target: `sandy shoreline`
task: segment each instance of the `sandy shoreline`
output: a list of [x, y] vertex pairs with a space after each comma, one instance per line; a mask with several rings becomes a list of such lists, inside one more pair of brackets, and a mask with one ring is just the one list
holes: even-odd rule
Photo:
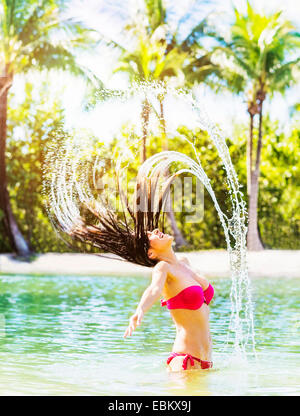
[[[49, 253], [45, 254], [39, 254], [32, 263], [16, 261], [11, 254], [0, 254], [0, 274], [12, 274], [55, 275], [59, 274], [64, 275], [84, 275], [107, 276], [130, 276], [149, 277], [151, 274], [151, 269], [115, 259], [110, 259], [90, 254], [64, 253]], [[300, 278], [300, 251], [284, 250], [266, 250], [262, 252], [252, 252], [248, 253], [249, 265], [249, 275], [253, 278], [267, 277], [278, 278]], [[208, 251], [202, 251], [183, 253], [179, 253], [179, 256], [184, 256], [188, 257], [192, 265], [202, 272], [206, 276], [212, 278], [222, 278], [230, 276], [228, 253], [224, 250], [210, 250]]]

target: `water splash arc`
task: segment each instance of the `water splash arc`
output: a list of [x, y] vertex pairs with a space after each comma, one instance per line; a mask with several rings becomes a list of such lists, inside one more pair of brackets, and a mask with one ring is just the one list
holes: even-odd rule
[[[193, 151], [194, 159], [182, 153], [173, 151], [166, 151], [155, 154], [144, 162], [140, 168], [138, 174], [150, 177], [157, 171], [167, 167], [176, 162], [182, 163], [184, 167], [176, 172], [177, 175], [187, 173], [194, 175], [202, 182], [211, 197], [223, 228], [230, 262], [232, 284], [230, 293], [231, 303], [231, 314], [228, 335], [228, 344], [234, 346], [234, 351], [246, 354], [248, 350], [255, 351], [253, 307], [247, 264], [246, 235], [247, 211], [236, 172], [233, 166], [225, 139], [217, 126], [211, 121], [203, 107], [190, 92], [170, 88], [166, 91], [165, 87], [159, 84], [134, 85], [128, 90], [110, 98], [125, 104], [130, 97], [135, 96], [143, 100], [145, 96], [155, 105], [159, 94], [168, 94], [186, 105], [191, 110], [198, 126], [207, 133], [218, 153], [226, 172], [229, 198], [232, 208], [232, 214], [230, 218], [221, 210], [210, 181], [201, 163], [201, 155], [194, 142], [184, 137]], [[50, 219], [55, 218], [54, 225], [57, 221], [66, 234], [80, 218], [79, 204], [85, 201], [93, 201], [95, 207], [100, 214], [106, 210], [106, 201], [95, 198], [87, 178], [92, 177], [94, 182], [95, 172], [102, 164], [103, 156], [98, 155], [92, 163], [86, 163], [90, 156], [86, 150], [87, 146], [86, 139], [82, 140], [69, 136], [56, 148], [49, 150], [45, 170], [44, 191], [48, 198], [46, 206]], [[122, 173], [122, 164], [128, 157], [127, 148], [116, 160], [117, 169]]]
[[[231, 292], [232, 310], [230, 322], [230, 328], [234, 335], [233, 343], [235, 352], [240, 352], [245, 353], [247, 345], [251, 343], [254, 350], [255, 346], [253, 320], [253, 310], [250, 289], [250, 285], [247, 268], [245, 236], [247, 229], [244, 222], [246, 213], [243, 203], [241, 207], [239, 201], [233, 201], [234, 208], [232, 218], [229, 219], [222, 211], [217, 200], [209, 179], [204, 170], [198, 157], [197, 162], [186, 155], [182, 153], [174, 151], [165, 151], [154, 155], [145, 161], [139, 170], [139, 175], [150, 178], [156, 175], [156, 171], [161, 171], [173, 163], [178, 162], [183, 163], [186, 167], [174, 172], [177, 174], [189, 173], [197, 177], [204, 185], [212, 199], [224, 231], [230, 262], [232, 276], [232, 287]], [[238, 221], [232, 226], [233, 219], [238, 218]], [[244, 307], [244, 320], [240, 316]], [[230, 181], [230, 185], [236, 182]], [[238, 194], [235, 191], [234, 195]]]

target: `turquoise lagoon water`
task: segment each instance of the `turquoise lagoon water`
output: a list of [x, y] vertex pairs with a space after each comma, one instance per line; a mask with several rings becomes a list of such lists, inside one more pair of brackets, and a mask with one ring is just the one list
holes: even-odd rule
[[147, 314], [141, 327], [130, 338], [123, 340], [123, 334], [128, 321], [149, 281], [143, 278], [126, 277], [30, 276], [15, 275], [11, 276], [1, 275], [0, 280], [0, 395], [228, 395], [298, 395], [300, 391], [300, 360], [299, 337], [300, 330], [299, 301], [300, 279], [261, 279], [252, 281], [255, 309], [256, 344], [257, 358], [249, 357], [247, 363], [224, 350], [230, 314], [230, 279], [217, 279], [213, 282], [216, 294], [211, 307], [211, 328], [213, 340], [213, 353], [214, 369], [207, 371], [188, 371], [176, 373], [167, 373], [164, 361], [171, 350], [175, 332], [169, 313], [157, 303]]

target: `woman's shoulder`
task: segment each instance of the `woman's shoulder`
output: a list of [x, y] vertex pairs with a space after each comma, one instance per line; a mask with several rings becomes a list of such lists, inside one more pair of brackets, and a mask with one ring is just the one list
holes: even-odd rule
[[[161, 260], [154, 266], [153, 270], [158, 271], [164, 271], [169, 272], [171, 267], [169, 263], [167, 261]], [[179, 259], [180, 264], [181, 263], [184, 263], [190, 265], [189, 259], [185, 256], [181, 256]]]
[[165, 261], [162, 260], [160, 261], [154, 266], [153, 270], [156, 271], [168, 272], [169, 268], [169, 263]]
[[186, 264], [190, 265], [190, 262], [187, 256], [181, 256], [179, 259], [180, 261]]
[[164, 261], [160, 261], [154, 266], [152, 274], [153, 277], [157, 275], [158, 276], [165, 279], [165, 283], [169, 283], [170, 279], [170, 266], [168, 262]]

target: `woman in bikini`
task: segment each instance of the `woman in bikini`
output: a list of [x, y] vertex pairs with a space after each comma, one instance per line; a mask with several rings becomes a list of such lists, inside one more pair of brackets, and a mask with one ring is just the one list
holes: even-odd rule
[[134, 205], [131, 209], [125, 197], [124, 201], [126, 209], [121, 217], [107, 206], [100, 211], [88, 200], [79, 200], [80, 204], [84, 207], [79, 217], [72, 219], [71, 224], [67, 204], [62, 204], [60, 210], [52, 213], [52, 222], [57, 228], [70, 236], [74, 240], [78, 240], [85, 245], [91, 245], [107, 252], [114, 253], [126, 260], [144, 266], [153, 267], [152, 282], [145, 291], [134, 314], [130, 319], [129, 325], [124, 333], [124, 337], [130, 336], [137, 326], [141, 324], [144, 314], [162, 294], [165, 299], [161, 304], [169, 309], [176, 328], [176, 337], [171, 354], [167, 360], [168, 370], [173, 371], [192, 369], [206, 369], [212, 367], [211, 356], [211, 340], [209, 326], [209, 305], [214, 293], [213, 288], [206, 279], [193, 270], [186, 259], [178, 259], [172, 248], [173, 237], [164, 233], [164, 217], [161, 213], [174, 175], [167, 180], [155, 204], [149, 204], [157, 190], [158, 176], [151, 179], [137, 176]]
[[152, 232], [148, 232], [149, 245], [148, 254], [149, 258], [158, 261], [153, 270], [151, 284], [145, 291], [125, 332], [124, 337], [130, 336], [137, 326], [141, 324], [144, 315], [158, 299], [162, 294], [166, 300], [161, 302], [162, 306], [166, 306], [170, 309], [171, 315], [176, 327], [176, 337], [171, 354], [167, 360], [168, 369], [172, 371], [178, 371], [182, 369], [206, 369], [212, 367], [211, 354], [211, 340], [209, 326], [209, 305], [214, 293], [213, 288], [205, 278], [201, 276], [191, 268], [187, 259], [178, 259], [172, 248], [173, 237], [163, 233], [155, 228]]

